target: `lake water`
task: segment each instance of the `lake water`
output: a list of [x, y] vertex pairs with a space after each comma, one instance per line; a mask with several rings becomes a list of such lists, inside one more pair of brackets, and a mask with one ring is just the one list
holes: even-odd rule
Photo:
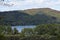
[[16, 28], [20, 33], [22, 29], [27, 28], [34, 28], [36, 26], [12, 26], [12, 30], [14, 28]]

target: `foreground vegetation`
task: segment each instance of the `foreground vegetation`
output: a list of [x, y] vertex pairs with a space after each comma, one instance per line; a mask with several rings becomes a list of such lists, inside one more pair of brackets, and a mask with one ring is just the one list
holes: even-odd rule
[[60, 40], [60, 24], [40, 24], [42, 25], [38, 25], [34, 28], [25, 28], [21, 30], [23, 31], [19, 32], [18, 31], [15, 27], [13, 30], [10, 26], [0, 26], [0, 40]]

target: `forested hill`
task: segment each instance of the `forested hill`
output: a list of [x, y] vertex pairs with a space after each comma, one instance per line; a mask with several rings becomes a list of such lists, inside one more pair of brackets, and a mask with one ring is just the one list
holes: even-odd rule
[[34, 9], [22, 10], [12, 11], [0, 12], [0, 25], [13, 25], [11, 26], [16, 25], [35, 25], [42, 24], [55, 23], [60, 23], [60, 11], [55, 10], [48, 8], [37, 8], [39, 9]]

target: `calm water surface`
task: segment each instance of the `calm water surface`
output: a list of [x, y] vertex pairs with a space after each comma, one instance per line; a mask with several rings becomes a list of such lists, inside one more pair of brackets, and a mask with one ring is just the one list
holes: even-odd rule
[[34, 28], [36, 26], [12, 26], [12, 30], [14, 28], [16, 28], [20, 33], [22, 29], [27, 28]]

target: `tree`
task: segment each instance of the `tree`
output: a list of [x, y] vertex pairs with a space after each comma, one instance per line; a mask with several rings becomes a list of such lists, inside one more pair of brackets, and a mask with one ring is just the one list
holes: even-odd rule
[[6, 27], [7, 26], [0, 25], [0, 34], [4, 34]]
[[0, 34], [0, 40], [7, 40], [5, 36]]
[[12, 34], [12, 30], [11, 26], [0, 25], [0, 34]]
[[15, 28], [14, 27], [13, 34], [18, 34], [18, 30]]
[[22, 34], [26, 35], [24, 36], [29, 36], [33, 35], [33, 29], [31, 28], [25, 28], [21, 31], [22, 33]]
[[59, 25], [53, 24], [42, 24], [40, 25], [39, 25], [34, 29], [36, 34], [39, 35], [49, 34], [50, 35], [57, 35], [56, 31], [60, 31], [56, 28], [58, 27], [59, 29]]
[[33, 30], [35, 30], [35, 34], [42, 35], [42, 34], [46, 34], [47, 32], [47, 26], [43, 24], [41, 25], [35, 26], [37, 27]]
[[6, 27], [6, 30], [5, 30], [7, 34], [12, 34], [13, 32], [12, 28], [10, 27], [12, 26], [10, 26]]

